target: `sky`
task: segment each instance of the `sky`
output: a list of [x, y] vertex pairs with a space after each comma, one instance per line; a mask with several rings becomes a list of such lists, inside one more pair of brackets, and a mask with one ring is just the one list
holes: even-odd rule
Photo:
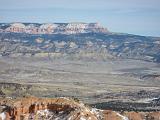
[[105, 27], [107, 27], [110, 31], [115, 32], [127, 33], [140, 35], [155, 36], [160, 36], [160, 0], [0, 0], [0, 23], [17, 22], [36, 22], [40, 23], [71, 22], [88, 22], [86, 23], [94, 22], [98, 22]]

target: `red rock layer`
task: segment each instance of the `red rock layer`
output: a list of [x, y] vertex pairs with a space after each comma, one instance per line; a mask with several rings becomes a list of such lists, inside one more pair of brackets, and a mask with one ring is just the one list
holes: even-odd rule
[[82, 104], [78, 103], [71, 99], [63, 98], [47, 99], [43, 98], [39, 98], [29, 97], [31, 98], [26, 98], [18, 99], [14, 101], [15, 100], [7, 101], [9, 100], [4, 100], [0, 101], [1, 106], [2, 105], [5, 105], [6, 107], [4, 111], [5, 111], [6, 117], [7, 120], [14, 119], [12, 120], [17, 120], [30, 119], [25, 117], [29, 116], [31, 114], [35, 114], [38, 112], [36, 111], [44, 110], [48, 110], [56, 112], [54, 113], [58, 113], [62, 112], [67, 115], [65, 116], [71, 119], [69, 120], [78, 120], [82, 117], [86, 119], [97, 120], [97, 119], [96, 115], [89, 110], [89, 108], [87, 108]]
[[[109, 110], [99, 110], [87, 107], [83, 104], [75, 101], [73, 99], [63, 98], [57, 98], [53, 99], [49, 98], [40, 98], [31, 97], [27, 98], [23, 98], [14, 100], [15, 99], [4, 99], [0, 100], [0, 104], [2, 108], [3, 105], [4, 110], [1, 110], [1, 113], [5, 113], [5, 119], [8, 120], [12, 119], [13, 120], [25, 120], [36, 119], [40, 120], [45, 118], [46, 119], [53, 118], [50, 120], [54, 120], [57, 116], [60, 117], [56, 120], [66, 119], [65, 120], [112, 120], [160, 120], [160, 112], [120, 112], [122, 113]], [[0, 116], [0, 120], [3, 118], [1, 114]], [[41, 113], [41, 115], [38, 114]]]

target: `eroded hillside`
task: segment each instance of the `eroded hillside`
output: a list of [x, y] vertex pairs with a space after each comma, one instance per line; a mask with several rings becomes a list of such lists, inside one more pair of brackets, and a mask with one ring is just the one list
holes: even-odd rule
[[1, 109], [0, 118], [3, 120], [7, 120], [11, 119], [16, 120], [33, 120], [31, 119], [38, 120], [86, 120], [159, 120], [160, 116], [160, 112], [129, 112], [125, 111], [121, 112], [108, 110], [100, 110], [93, 108], [87, 106], [80, 102], [79, 101], [67, 98], [41, 98], [29, 97], [27, 98], [23, 98], [13, 99], [9, 98], [0, 100]]
[[134, 35], [127, 34], [109, 33], [90, 33], [68, 34], [38, 34], [32, 35], [34, 34], [20, 33], [2, 33], [4, 32], [0, 33], [0, 55], [2, 56], [19, 57], [17, 56], [36, 57], [44, 57], [52, 59], [59, 58], [87, 60], [104, 60], [117, 58], [130, 59], [135, 59], [155, 62], [159, 62], [160, 60], [159, 54], [160, 52], [160, 38], [156, 37], [150, 37]]

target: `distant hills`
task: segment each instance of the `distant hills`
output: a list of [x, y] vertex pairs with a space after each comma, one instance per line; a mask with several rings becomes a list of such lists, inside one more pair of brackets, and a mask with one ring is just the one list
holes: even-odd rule
[[36, 23], [4, 23], [0, 24], [0, 31], [3, 32], [8, 32], [21, 33], [38, 34], [70, 34], [85, 33], [89, 33], [93, 32], [97, 33], [102, 32], [108, 32], [108, 30], [100, 25], [99, 23], [79, 23], [75, 22], [77, 23], [46, 23], [42, 24]]
[[[0, 23], [0, 55], [3, 56], [17, 57], [20, 56], [43, 57], [47, 57], [51, 59], [57, 58], [76, 59], [95, 60], [120, 59], [135, 59], [148, 61], [155, 62], [160, 62], [160, 37], [152, 37], [127, 34], [114, 33], [110, 32], [105, 28], [101, 26], [97, 23], [59, 23], [49, 24], [27, 23], [14, 23], [10, 24]], [[37, 32], [33, 33], [34, 29], [30, 28], [36, 28]]]

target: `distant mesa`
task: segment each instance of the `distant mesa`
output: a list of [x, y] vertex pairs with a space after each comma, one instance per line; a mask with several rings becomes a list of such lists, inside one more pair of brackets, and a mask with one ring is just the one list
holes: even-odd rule
[[34, 23], [12, 23], [4, 24], [0, 24], [0, 32], [9, 32], [20, 33], [37, 34], [70, 34], [87, 33], [104, 33], [109, 32], [109, 31], [98, 23], [79, 23], [73, 22], [75, 23], [46, 23], [42, 24]]

